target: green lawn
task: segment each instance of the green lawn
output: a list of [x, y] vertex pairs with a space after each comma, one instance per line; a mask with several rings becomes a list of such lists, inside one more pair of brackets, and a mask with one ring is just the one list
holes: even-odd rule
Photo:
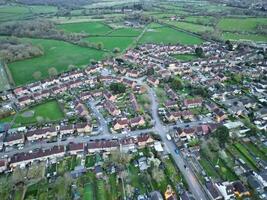
[[85, 186], [84, 191], [84, 196], [83, 200], [93, 200], [94, 198], [93, 191], [93, 187], [91, 183], [87, 183]]
[[142, 44], [147, 43], [153, 43], [162, 44], [160, 43], [167, 44], [178, 44], [176, 43], [191, 45], [197, 44], [201, 44], [203, 41], [203, 40], [192, 35], [167, 27], [160, 27], [156, 28], [152, 28], [148, 29], [144, 35], [141, 38], [139, 42], [140, 43]]
[[237, 40], [235, 41], [248, 40], [258, 42], [266, 42], [267, 40], [267, 35], [253, 34], [245, 34], [237, 33], [225, 32], [222, 34], [222, 38], [225, 40]]
[[142, 31], [141, 29], [129, 28], [120, 28], [116, 29], [107, 35], [110, 36], [120, 36], [135, 37], [139, 35]]
[[184, 61], [190, 61], [194, 60], [198, 58], [195, 54], [176, 54], [171, 56], [179, 60]]
[[241, 153], [242, 153], [245, 158], [256, 168], [257, 168], [257, 166], [253, 158], [245, 147], [240, 143], [235, 143], [234, 145], [237, 150]]
[[119, 48], [122, 51], [126, 49], [129, 45], [133, 43], [134, 39], [133, 37], [111, 37], [107, 36], [109, 37], [90, 37], [83, 40], [85, 40], [91, 43], [98, 44], [98, 43], [102, 43], [103, 44], [103, 48], [111, 51], [115, 48]]
[[49, 77], [48, 69], [52, 67], [56, 68], [60, 72], [66, 71], [69, 69], [69, 65], [74, 65], [79, 67], [88, 64], [90, 61], [90, 59], [100, 60], [105, 52], [93, 49], [87, 48], [61, 41], [54, 40], [38, 39], [22, 39], [25, 41], [33, 43], [35, 45], [41, 46], [44, 50], [44, 54], [45, 55], [25, 60], [14, 62], [9, 64], [9, 68], [10, 70], [16, 85], [22, 85], [34, 81], [33, 74], [34, 72], [39, 71], [42, 73], [42, 79]]
[[224, 18], [220, 20], [218, 24], [219, 29], [220, 29], [224, 31], [241, 31], [239, 32], [248, 31], [255, 31], [258, 25], [267, 25], [267, 18]]
[[257, 156], [258, 157], [263, 160], [267, 161], [267, 154], [263, 153], [265, 152], [261, 150], [259, 146], [254, 144], [255, 143], [249, 142], [244, 144], [247, 148], [247, 149]]
[[[45, 102], [45, 103], [34, 106], [26, 110], [20, 112], [17, 116], [15, 120], [15, 125], [24, 125], [37, 123], [37, 119], [41, 117], [43, 120], [48, 122], [51, 121], [56, 121], [60, 120], [64, 118], [64, 115], [59, 106], [57, 102], [58, 101], [53, 100], [51, 101]], [[10, 122], [13, 118], [15, 116], [11, 116], [0, 120], [0, 122]], [[29, 111], [33, 111], [33, 115], [28, 117], [25, 116], [25, 112], [31, 112]]]
[[217, 179], [221, 178], [220, 177], [212, 166], [205, 158], [201, 158], [199, 161], [199, 162], [203, 168], [207, 175], [207, 176]]
[[97, 195], [97, 200], [105, 200], [107, 199], [105, 185], [103, 180], [98, 180], [96, 181]]
[[58, 29], [59, 29], [63, 30], [67, 32], [80, 33], [86, 33], [92, 35], [102, 35], [107, 33], [112, 30], [109, 26], [101, 22], [79, 22], [77, 23], [69, 23], [57, 25]]

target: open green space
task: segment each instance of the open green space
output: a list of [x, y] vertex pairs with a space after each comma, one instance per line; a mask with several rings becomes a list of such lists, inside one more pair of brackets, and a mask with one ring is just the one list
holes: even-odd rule
[[195, 54], [176, 54], [171, 56], [181, 61], [190, 61], [194, 60], [198, 58]]
[[[14, 124], [17, 125], [24, 125], [36, 123], [37, 123], [39, 119], [40, 123], [43, 120], [45, 122], [57, 121], [63, 119], [64, 115], [59, 106], [57, 102], [58, 101], [52, 100], [32, 107], [28, 109], [24, 110], [17, 114], [15, 118]], [[11, 122], [14, 116], [11, 116], [0, 120], [2, 122]]]
[[167, 21], [169, 22], [165, 22], [176, 27], [180, 29], [181, 29], [195, 33], [200, 33], [208, 31], [213, 31], [213, 28], [211, 26], [207, 26], [198, 24], [185, 22], [173, 21]]
[[119, 48], [122, 51], [126, 49], [134, 40], [134, 38], [132, 37], [110, 37], [105, 36], [103, 37], [89, 37], [85, 39], [84, 40], [94, 44], [99, 44], [99, 43], [103, 44], [103, 49], [107, 49], [107, 50], [111, 51], [115, 48]]
[[244, 41], [248, 40], [249, 41], [262, 42], [266, 42], [267, 40], [267, 35], [255, 34], [247, 34], [237, 33], [225, 32], [222, 34], [222, 38], [225, 40], [231, 40], [240, 41], [244, 40]]
[[211, 16], [187, 16], [189, 17], [185, 17], [184, 21], [185, 21], [193, 23], [202, 24], [213, 24], [215, 20], [215, 18]]
[[220, 20], [218, 24], [219, 29], [223, 30], [224, 31], [238, 31], [243, 32], [248, 31], [255, 31], [257, 28], [257, 26], [266, 26], [267, 24], [267, 18], [224, 18]]
[[78, 33], [85, 33], [91, 35], [102, 35], [107, 33], [112, 30], [109, 26], [101, 22], [80, 22], [76, 23], [71, 23], [61, 24], [57, 25], [58, 29], [59, 29], [63, 30], [67, 32]]
[[93, 191], [93, 187], [91, 183], [87, 183], [85, 186], [84, 191], [84, 196], [83, 200], [93, 200], [94, 198]]
[[[116, 29], [107, 35], [110, 36], [115, 36], [134, 37], [138, 36], [142, 31], [141, 29], [129, 28], [120, 28]], [[119, 39], [121, 39], [120, 37]]]
[[178, 44], [176, 43], [183, 44], [192, 45], [196, 44], [200, 44], [204, 41], [203, 40], [199, 38], [184, 32], [178, 31], [174, 29], [167, 27], [160, 27], [160, 26], [156, 28], [151, 28], [147, 30], [140, 40], [139, 43], [144, 44], [144, 43], [171, 44]]
[[8, 65], [16, 85], [22, 85], [33, 81], [33, 72], [40, 71], [42, 75], [41, 78], [46, 78], [49, 76], [48, 69], [53, 67], [56, 68], [59, 73], [68, 70], [70, 65], [72, 65], [80, 67], [89, 63], [91, 59], [97, 60], [101, 59], [104, 53], [105, 52], [93, 49], [71, 44], [66, 42], [54, 40], [40, 39], [28, 39], [24, 38], [23, 40], [27, 42], [31, 42], [34, 46], [35, 45], [41, 46], [44, 50], [44, 55], [37, 57], [25, 60], [14, 62]]

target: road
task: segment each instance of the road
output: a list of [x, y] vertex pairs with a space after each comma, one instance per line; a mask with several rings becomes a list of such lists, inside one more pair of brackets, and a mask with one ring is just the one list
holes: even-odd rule
[[148, 92], [151, 100], [152, 118], [154, 119], [155, 123], [155, 132], [159, 134], [161, 137], [162, 141], [167, 149], [167, 150], [172, 156], [177, 166], [183, 175], [187, 182], [190, 190], [196, 199], [203, 200], [204, 200], [208, 199], [201, 185], [200, 184], [192, 171], [188, 165], [185, 169], [185, 163], [183, 158], [181, 154], [177, 154], [175, 153], [176, 145], [171, 141], [167, 140], [166, 135], [168, 132], [168, 128], [165, 126], [163, 126], [157, 112], [158, 106], [157, 97], [156, 99], [156, 94], [153, 89], [152, 89], [148, 87]]

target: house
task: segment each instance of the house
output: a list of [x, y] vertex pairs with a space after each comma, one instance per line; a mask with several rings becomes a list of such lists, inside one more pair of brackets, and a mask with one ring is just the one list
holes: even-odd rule
[[143, 135], [139, 135], [137, 138], [138, 146], [140, 147], [144, 147], [148, 144], [152, 144], [154, 141], [154, 139], [150, 136], [152, 135], [146, 134], [141, 134]]
[[114, 126], [113, 125], [114, 130], [118, 130], [123, 129], [128, 127], [128, 119], [124, 118], [116, 120], [116, 122]]
[[153, 77], [148, 77], [147, 80], [148, 83], [153, 86], [156, 87], [159, 85], [159, 80]]
[[218, 123], [221, 122], [227, 118], [227, 116], [224, 112], [224, 111], [218, 108], [217, 107], [214, 111], [216, 123], [217, 121]]
[[210, 199], [215, 200], [223, 200], [223, 197], [220, 192], [216, 187], [212, 181], [206, 181], [205, 185], [208, 191], [208, 192]]
[[134, 88], [136, 86], [136, 82], [125, 78], [122, 78], [121, 82], [132, 88]]
[[63, 157], [65, 154], [65, 150], [64, 146], [53, 146], [52, 148], [46, 149], [37, 149], [27, 153], [19, 153], [12, 156], [10, 160], [10, 167], [13, 168], [18, 167], [16, 166], [25, 167], [27, 164], [32, 163], [35, 161], [44, 161], [48, 159], [55, 159], [59, 157]]
[[5, 146], [11, 146], [19, 144], [24, 144], [25, 139], [24, 135], [19, 133], [14, 133], [16, 134], [10, 134], [5, 138], [4, 143]]
[[145, 123], [145, 121], [143, 117], [141, 116], [140, 116], [130, 119], [129, 124], [131, 127], [139, 126], [143, 126]]
[[196, 129], [192, 128], [187, 128], [181, 129], [183, 128], [178, 128], [176, 131], [176, 132], [180, 138], [180, 139], [184, 141], [187, 140], [193, 136], [194, 136]]
[[147, 158], [146, 157], [142, 157], [138, 159], [138, 166], [140, 170], [140, 171], [144, 171], [144, 170], [148, 169], [149, 165], [148, 166]]
[[2, 160], [1, 158], [0, 163], [0, 173], [5, 172], [3, 171], [7, 170], [7, 161], [6, 160]]
[[251, 195], [249, 191], [243, 184], [241, 181], [236, 181], [232, 183], [234, 190], [235, 195], [239, 198], [243, 198], [244, 197], [249, 196]]
[[20, 107], [24, 107], [28, 105], [29, 105], [35, 101], [30, 97], [28, 96], [23, 96], [17, 99], [18, 100], [18, 104]]
[[51, 128], [51, 131], [50, 128], [42, 128], [44, 129], [39, 129], [31, 130], [27, 131], [27, 133], [25, 135], [28, 141], [34, 141], [46, 138], [49, 138], [57, 135], [57, 130], [56, 132], [55, 128]]
[[194, 98], [192, 99], [185, 99], [184, 102], [184, 106], [188, 108], [194, 108], [202, 105], [203, 99], [201, 98]]
[[68, 144], [68, 151], [70, 154], [71, 155], [76, 155], [82, 153], [84, 153], [84, 143], [72, 143], [72, 142]]
[[125, 152], [134, 151], [136, 148], [136, 140], [134, 138], [130, 137], [128, 138], [124, 138], [120, 140], [121, 148], [121, 150]]
[[62, 135], [73, 134], [75, 130], [75, 128], [73, 124], [72, 124], [70, 125], [61, 125], [59, 130], [61, 137]]
[[121, 114], [121, 111], [118, 109], [117, 108], [114, 103], [108, 100], [107, 99], [104, 103], [105, 110], [106, 109], [109, 113], [109, 114], [113, 116], [117, 116]]
[[164, 194], [165, 199], [168, 200], [177, 200], [176, 194], [175, 193], [171, 187], [172, 186], [168, 185], [166, 190]]
[[75, 127], [78, 133], [90, 133], [92, 130], [92, 126], [88, 123], [82, 123], [78, 124], [75, 124]]
[[112, 95], [112, 93], [106, 90], [103, 92], [104, 99], [105, 98], [107, 100], [114, 102], [116, 100], [116, 96]]
[[178, 106], [176, 102], [177, 101], [166, 101], [164, 104], [165, 107], [171, 109], [179, 107]]
[[135, 112], [136, 110], [136, 112], [140, 111], [140, 106], [138, 104], [134, 94], [132, 93], [130, 93], [129, 96], [130, 101]]
[[227, 182], [222, 182], [224, 183], [218, 182], [216, 183], [215, 184], [215, 185], [222, 195], [224, 199], [225, 200], [231, 200], [235, 199], [234, 189], [231, 183]]

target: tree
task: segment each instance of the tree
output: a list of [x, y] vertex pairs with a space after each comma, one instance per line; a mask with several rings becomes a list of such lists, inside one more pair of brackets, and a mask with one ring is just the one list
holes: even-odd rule
[[197, 47], [195, 50], [196, 55], [199, 57], [203, 57], [204, 56], [204, 52], [202, 48], [201, 47]]
[[126, 90], [126, 86], [124, 84], [120, 83], [111, 83], [110, 86], [110, 90], [114, 92], [116, 94], [124, 93]]
[[146, 73], [148, 76], [153, 75], [154, 75], [155, 71], [153, 67], [149, 67], [148, 69], [147, 67], [147, 72]]
[[96, 45], [97, 49], [102, 50], [104, 48], [104, 44], [102, 42], [98, 42], [100, 43], [96, 43], [98, 44]]
[[39, 80], [41, 78], [42, 74], [40, 71], [37, 71], [33, 73], [33, 77], [35, 80]]
[[219, 126], [216, 130], [214, 134], [214, 137], [218, 140], [220, 147], [224, 148], [226, 143], [229, 141], [229, 129], [227, 127], [223, 126]]
[[48, 71], [49, 76], [56, 76], [58, 73], [57, 69], [53, 67], [51, 68], [49, 68]]
[[120, 48], [117, 47], [113, 49], [113, 53], [117, 54], [118, 53], [121, 51]]
[[226, 44], [226, 48], [230, 51], [234, 50], [233, 49], [233, 46], [230, 40], [228, 40], [224, 43]]
[[181, 80], [177, 78], [171, 78], [170, 83], [171, 88], [175, 90], [179, 90], [183, 89], [183, 85]]

